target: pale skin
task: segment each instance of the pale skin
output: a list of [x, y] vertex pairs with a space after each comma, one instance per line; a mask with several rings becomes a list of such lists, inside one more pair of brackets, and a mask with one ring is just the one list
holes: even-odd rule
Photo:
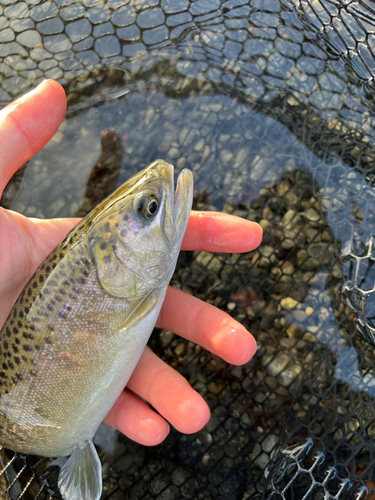
[[[208, 421], [210, 413], [207, 405], [201, 396], [193, 390], [185, 379], [146, 348], [126, 388], [106, 417], [105, 421], [132, 439], [144, 445], [156, 445], [165, 439], [169, 431], [168, 421], [181, 433], [194, 433], [201, 429]], [[66, 98], [62, 88], [56, 81], [46, 80], [35, 89], [0, 111], [0, 195], [13, 174], [51, 139], [62, 121], [66, 108]], [[3, 325], [17, 297], [37, 267], [78, 221], [78, 219], [57, 219], [47, 220], [29, 219], [20, 214], [0, 208], [0, 327]], [[224, 312], [170, 286], [157, 323], [158, 327], [170, 330], [184, 338], [196, 343], [234, 365], [240, 365], [249, 361], [257, 349], [255, 340], [245, 328]], [[210, 212], [191, 212], [189, 221], [182, 245], [182, 250], [200, 250], [238, 253], [251, 251], [261, 243], [262, 231], [258, 224], [225, 214]], [[160, 414], [153, 411], [145, 401], [151, 404]]]

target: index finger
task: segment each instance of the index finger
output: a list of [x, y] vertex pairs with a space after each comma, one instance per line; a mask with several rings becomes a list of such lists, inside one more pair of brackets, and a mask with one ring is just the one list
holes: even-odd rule
[[182, 250], [201, 250], [213, 252], [242, 253], [252, 251], [260, 245], [263, 233], [260, 225], [254, 222], [235, 216], [228, 214], [216, 212], [205, 212], [191, 211], [187, 227], [182, 244]]
[[12, 176], [22, 164], [28, 160], [50, 140], [57, 130], [63, 118], [66, 108], [66, 100], [64, 91], [58, 83], [52, 80], [46, 80], [32, 91], [7, 106], [0, 111], [0, 195]]

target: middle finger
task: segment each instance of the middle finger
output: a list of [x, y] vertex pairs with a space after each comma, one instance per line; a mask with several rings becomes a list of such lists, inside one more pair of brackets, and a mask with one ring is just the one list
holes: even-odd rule
[[239, 323], [226, 313], [186, 293], [169, 286], [156, 326], [172, 331], [188, 340], [198, 344], [232, 364], [240, 365], [249, 361], [256, 351], [256, 342], [252, 335]]

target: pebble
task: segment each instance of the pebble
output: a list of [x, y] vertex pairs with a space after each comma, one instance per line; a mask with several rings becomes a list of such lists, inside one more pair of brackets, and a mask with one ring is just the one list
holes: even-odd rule
[[280, 304], [280, 306], [285, 309], [294, 309], [299, 304], [298, 301], [290, 297], [285, 297], [287, 298], [281, 299]]
[[304, 213], [304, 214], [309, 221], [315, 222], [319, 221], [321, 217], [319, 213], [314, 209], [312, 208], [308, 208]]

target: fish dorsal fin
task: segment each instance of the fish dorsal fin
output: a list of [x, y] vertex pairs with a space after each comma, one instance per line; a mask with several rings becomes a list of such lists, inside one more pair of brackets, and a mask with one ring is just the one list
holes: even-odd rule
[[59, 475], [58, 484], [61, 493], [64, 500], [99, 500], [101, 496], [102, 490], [101, 464], [96, 449], [91, 439], [79, 444], [61, 470]]

